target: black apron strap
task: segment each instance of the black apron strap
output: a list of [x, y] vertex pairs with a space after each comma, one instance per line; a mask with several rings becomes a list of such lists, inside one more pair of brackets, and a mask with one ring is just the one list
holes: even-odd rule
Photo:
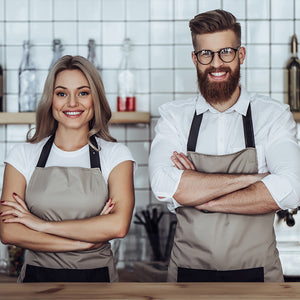
[[[101, 166], [100, 162], [99, 151], [94, 150], [91, 146], [89, 146], [90, 160], [91, 169], [92, 168], [99, 168], [101, 171]], [[92, 136], [90, 139], [91, 143], [98, 149], [98, 145], [95, 136]]]
[[40, 155], [39, 160], [36, 166], [37, 167], [39, 167], [44, 168], [48, 158], [50, 151], [52, 147], [53, 141], [54, 143], [55, 134], [48, 139], [48, 140], [44, 146]]
[[[55, 135], [52, 135], [45, 144], [42, 150], [37, 164], [36, 167], [39, 167], [44, 168], [45, 166], [51, 150], [55, 137]], [[99, 152], [95, 150], [90, 146], [89, 145], [90, 163], [91, 168], [98, 168], [101, 170], [100, 160], [99, 156]], [[90, 139], [92, 144], [98, 149], [98, 145], [96, 140], [94, 136], [93, 135]]]
[[[244, 133], [245, 143], [246, 149], [250, 147], [255, 148], [254, 132], [253, 127], [250, 102], [249, 104], [246, 116], [243, 116], [243, 121]], [[195, 152], [199, 132], [201, 123], [202, 122], [203, 114], [196, 115], [196, 110], [194, 114], [194, 115], [189, 134], [187, 146], [187, 151], [190, 151]]]
[[246, 116], [243, 116], [244, 135], [245, 139], [245, 144], [246, 148], [251, 148], [249, 147], [255, 148], [254, 132], [253, 127], [251, 109], [251, 107], [250, 102], [249, 104]]
[[187, 146], [187, 151], [190, 151], [195, 152], [199, 131], [203, 116], [203, 114], [201, 114], [197, 115], [196, 111], [195, 111], [189, 134]]

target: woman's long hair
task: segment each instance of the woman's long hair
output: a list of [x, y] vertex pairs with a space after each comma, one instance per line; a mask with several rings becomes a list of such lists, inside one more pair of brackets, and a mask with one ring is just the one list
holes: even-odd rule
[[76, 69], [81, 71], [85, 76], [90, 86], [94, 109], [94, 117], [89, 121], [88, 143], [94, 148], [90, 140], [91, 136], [95, 135], [105, 140], [115, 142], [117, 141], [109, 134], [108, 123], [111, 117], [111, 111], [106, 96], [102, 80], [97, 70], [91, 62], [81, 56], [77, 56], [65, 55], [58, 60], [50, 70], [45, 83], [44, 88], [36, 113], [36, 126], [34, 135], [30, 138], [30, 130], [27, 135], [27, 142], [33, 143], [37, 143], [44, 138], [54, 134], [58, 126], [58, 122], [54, 118], [52, 112], [52, 106], [54, 91], [54, 87], [56, 78], [59, 73], [65, 70], [72, 70]]

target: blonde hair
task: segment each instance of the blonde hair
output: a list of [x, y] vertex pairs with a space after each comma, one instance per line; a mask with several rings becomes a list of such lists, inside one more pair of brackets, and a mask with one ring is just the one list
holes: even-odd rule
[[52, 112], [52, 104], [54, 92], [54, 87], [56, 78], [59, 73], [65, 70], [72, 70], [76, 69], [81, 71], [85, 76], [89, 84], [93, 101], [94, 109], [94, 115], [89, 124], [89, 131], [87, 136], [89, 144], [94, 148], [89, 138], [94, 135], [108, 141], [116, 142], [116, 140], [109, 134], [108, 123], [111, 117], [111, 111], [106, 96], [102, 80], [97, 70], [92, 63], [82, 56], [77, 56], [65, 55], [56, 62], [50, 70], [45, 83], [44, 88], [36, 113], [36, 126], [34, 135], [30, 138], [30, 130], [27, 135], [27, 142], [33, 143], [37, 143], [44, 138], [54, 134], [59, 123], [54, 118]]
[[241, 44], [241, 28], [240, 23], [237, 22], [235, 16], [229, 12], [219, 9], [208, 11], [197, 15], [192, 19], [190, 20], [189, 25], [191, 32], [193, 45], [195, 50], [197, 45], [196, 38], [197, 35], [202, 34], [211, 33], [228, 30], [232, 30], [235, 34], [237, 38], [237, 42], [239, 47]]

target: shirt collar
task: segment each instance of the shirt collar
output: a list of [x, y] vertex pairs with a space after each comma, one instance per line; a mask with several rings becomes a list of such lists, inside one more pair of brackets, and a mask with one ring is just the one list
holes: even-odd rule
[[[241, 92], [238, 101], [231, 107], [223, 113], [227, 113], [235, 111], [242, 115], [246, 116], [247, 111], [251, 98], [249, 94], [243, 86], [240, 86], [241, 90]], [[197, 114], [200, 114], [205, 112], [209, 110], [210, 112], [214, 113], [218, 113], [218, 111], [211, 106], [203, 97], [201, 94], [198, 94], [196, 105], [196, 110]]]

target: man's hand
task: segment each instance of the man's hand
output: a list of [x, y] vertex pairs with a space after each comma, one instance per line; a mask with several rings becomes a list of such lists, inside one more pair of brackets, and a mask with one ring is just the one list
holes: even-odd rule
[[172, 157], [171, 155], [171, 159], [174, 164], [174, 166], [181, 170], [196, 170], [194, 164], [188, 159], [186, 155], [181, 152], [181, 153], [174, 151]]

